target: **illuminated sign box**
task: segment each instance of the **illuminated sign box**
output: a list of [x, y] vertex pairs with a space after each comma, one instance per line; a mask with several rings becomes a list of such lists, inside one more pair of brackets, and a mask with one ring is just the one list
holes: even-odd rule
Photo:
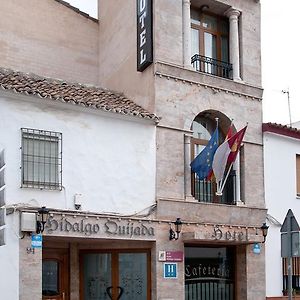
[[153, 61], [153, 49], [152, 26], [152, 0], [137, 0], [137, 71], [141, 72], [145, 70]]

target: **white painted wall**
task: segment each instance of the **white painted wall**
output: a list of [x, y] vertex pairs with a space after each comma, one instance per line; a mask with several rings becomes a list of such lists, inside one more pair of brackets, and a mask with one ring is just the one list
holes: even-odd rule
[[[23, 203], [30, 203], [40, 206], [44, 205], [50, 208], [74, 209], [74, 196], [77, 192], [83, 195], [82, 210], [97, 212], [113, 212], [127, 214], [137, 212], [155, 203], [155, 127], [153, 123], [142, 121], [137, 118], [124, 117], [120, 118], [117, 114], [109, 113], [102, 113], [96, 110], [84, 108], [73, 105], [32, 98], [25, 96], [21, 97], [8, 92], [0, 93], [0, 146], [6, 150], [6, 204]], [[51, 191], [26, 188], [20, 188], [21, 179], [20, 160], [21, 127], [25, 127], [57, 131], [62, 133], [63, 153], [63, 191]]]
[[1, 272], [0, 279], [1, 277], [0, 283], [1, 299], [9, 299], [14, 300], [19, 299], [19, 214], [12, 214], [6, 217], [5, 235], [5, 239], [6, 245], [0, 247], [0, 268]]
[[296, 121], [298, 122], [292, 123], [292, 127], [294, 127], [300, 129], [300, 121]]
[[[300, 223], [300, 198], [296, 196], [296, 154], [300, 154], [300, 140], [272, 133], [264, 132], [264, 167], [265, 193], [266, 205], [268, 209], [268, 214], [272, 216], [282, 224], [289, 208], [292, 210], [296, 218]], [[266, 290], [267, 296], [282, 296], [282, 265], [281, 260], [280, 227], [269, 222], [270, 226], [266, 244]]]
[[[130, 214], [141, 211], [155, 203], [155, 136], [156, 128], [153, 122], [131, 117], [119, 116], [114, 113], [107, 113], [62, 103], [36, 98], [0, 91], [0, 149], [4, 148], [6, 164], [5, 174], [6, 184], [6, 205], [22, 203], [37, 206], [46, 206], [50, 208], [70, 209], [74, 210], [74, 195], [78, 193], [83, 195], [82, 210], [96, 212], [111, 212], [123, 214]], [[52, 191], [24, 188], [20, 188], [21, 178], [21, 132], [20, 127], [50, 130], [61, 132], [63, 141], [63, 191]], [[13, 214], [6, 217], [6, 245], [0, 248], [0, 262], [1, 278], [0, 283], [1, 299], [19, 299], [19, 219], [18, 214]]]

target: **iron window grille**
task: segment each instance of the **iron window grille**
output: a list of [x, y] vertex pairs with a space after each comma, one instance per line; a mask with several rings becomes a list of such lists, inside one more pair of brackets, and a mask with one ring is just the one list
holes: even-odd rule
[[22, 137], [21, 154], [22, 161], [21, 172], [22, 187], [55, 190], [62, 190], [62, 133], [50, 131], [25, 128], [21, 128]]
[[192, 194], [199, 202], [214, 203], [224, 204], [231, 205], [236, 205], [236, 174], [235, 170], [231, 170], [226, 182], [223, 192], [222, 196], [216, 196], [215, 191], [216, 193], [216, 182], [212, 180], [213, 181], [207, 180], [199, 180], [196, 174], [192, 172]]
[[[300, 295], [300, 258], [298, 257], [292, 257], [292, 290], [294, 295]], [[283, 295], [286, 296], [288, 295], [288, 259], [286, 258], [282, 258], [282, 263], [283, 283]]]

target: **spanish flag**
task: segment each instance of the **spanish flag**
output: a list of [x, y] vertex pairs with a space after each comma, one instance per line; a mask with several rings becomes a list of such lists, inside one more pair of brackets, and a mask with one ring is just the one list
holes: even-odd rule
[[227, 164], [233, 164], [236, 158], [247, 127], [246, 125], [245, 127], [233, 135], [228, 139], [223, 142], [218, 148], [215, 153], [212, 166], [213, 171], [217, 182], [219, 182], [223, 180], [224, 174], [226, 167]]

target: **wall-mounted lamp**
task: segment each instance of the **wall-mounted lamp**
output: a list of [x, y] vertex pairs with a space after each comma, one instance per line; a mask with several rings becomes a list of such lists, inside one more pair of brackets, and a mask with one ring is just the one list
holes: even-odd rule
[[261, 227], [263, 238], [264, 238], [263, 243], [265, 243], [268, 232], [269, 226], [266, 225], [266, 223], [263, 223], [263, 225]]
[[36, 233], [38, 234], [43, 233], [45, 225], [46, 224], [49, 213], [49, 210], [44, 206], [38, 210], [37, 219], [37, 226]]
[[183, 224], [180, 218], [177, 218], [175, 222], [172, 223], [175, 225], [175, 231], [174, 231], [171, 226], [170, 228], [169, 235], [169, 240], [178, 240], [179, 236], [180, 233], [182, 228], [182, 224]]

